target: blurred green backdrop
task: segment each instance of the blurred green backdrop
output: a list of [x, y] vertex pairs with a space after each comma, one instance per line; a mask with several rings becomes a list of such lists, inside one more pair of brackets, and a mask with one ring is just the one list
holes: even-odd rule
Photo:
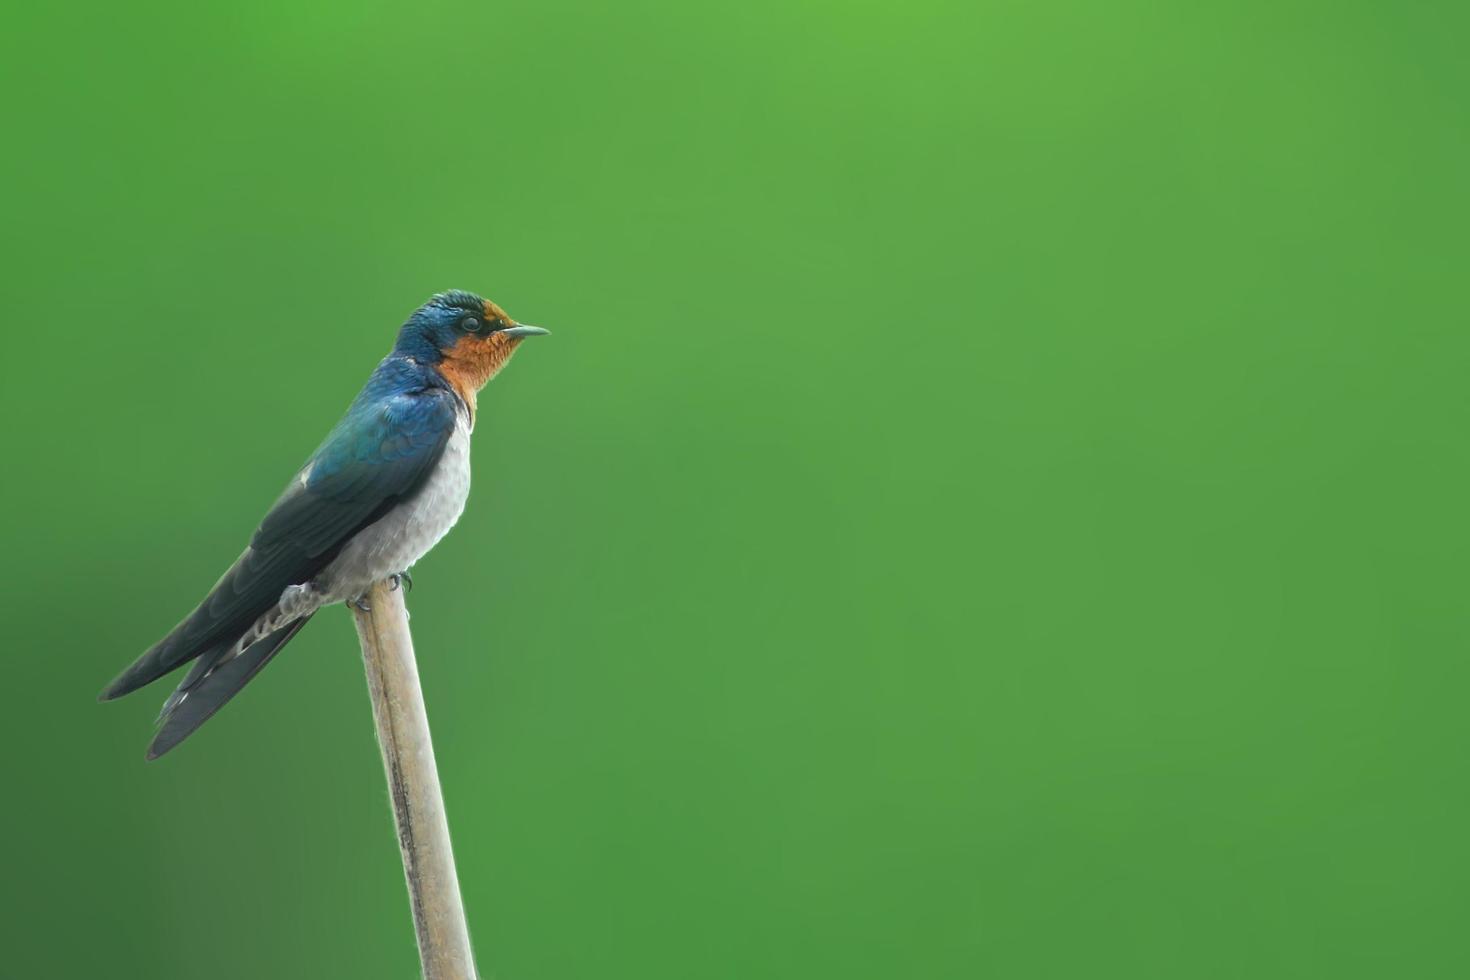
[[161, 764], [141, 759], [163, 687], [109, 706], [91, 700], [103, 683], [186, 612], [239, 549], [274, 495], [343, 409], [411, 309], [438, 288], [475, 288], [555, 335], [528, 347], [483, 397], [472, 504], [458, 530], [418, 569], [414, 624], [480, 966], [487, 978], [1464, 977], [1467, 884], [1465, 525], [1467, 128], [1464, 4], [1119, 2], [311, 3], [36, 5], [8, 10], [4, 35], [4, 367], [5, 878], [0, 975], [21, 978], [411, 978], [418, 967], [356, 644], [345, 612], [325, 614], [230, 708]]

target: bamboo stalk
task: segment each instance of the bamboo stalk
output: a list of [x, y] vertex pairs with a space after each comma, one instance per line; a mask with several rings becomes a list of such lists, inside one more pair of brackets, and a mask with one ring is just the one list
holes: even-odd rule
[[477, 976], [455, 868], [448, 827], [402, 590], [379, 582], [368, 595], [368, 612], [352, 607], [361, 644], [376, 730], [386, 772], [424, 978], [428, 980], [474, 980]]

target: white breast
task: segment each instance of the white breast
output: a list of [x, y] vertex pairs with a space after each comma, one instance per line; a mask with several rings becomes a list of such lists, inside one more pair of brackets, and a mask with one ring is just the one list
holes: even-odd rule
[[320, 581], [333, 600], [351, 599], [366, 591], [374, 582], [408, 569], [445, 536], [463, 513], [470, 489], [470, 433], [468, 420], [461, 415], [438, 463], [419, 492], [354, 537], [322, 575]]

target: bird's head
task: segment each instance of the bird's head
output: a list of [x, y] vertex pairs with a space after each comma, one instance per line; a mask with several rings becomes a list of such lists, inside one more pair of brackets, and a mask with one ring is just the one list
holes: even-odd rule
[[436, 295], [412, 314], [401, 329], [395, 351], [433, 365], [473, 409], [476, 392], [500, 370], [523, 339], [549, 333], [543, 328], [516, 323], [495, 303], [465, 291], [453, 290]]

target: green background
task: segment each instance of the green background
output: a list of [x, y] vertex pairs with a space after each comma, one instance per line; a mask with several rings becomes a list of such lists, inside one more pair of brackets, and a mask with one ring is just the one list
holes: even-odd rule
[[411, 978], [418, 966], [356, 643], [345, 612], [327, 612], [237, 702], [161, 763], [142, 762], [163, 687], [101, 707], [95, 691], [193, 605], [345, 406], [411, 309], [443, 287], [474, 288], [555, 335], [529, 344], [482, 398], [471, 506], [456, 532], [418, 567], [414, 625], [480, 969], [494, 979], [1462, 977], [1467, 973], [1466, 615], [1468, 80], [1463, 3], [1122, 2], [310, 3], [34, 6], [8, 10], [0, 48], [5, 93], [3, 312], [5, 737], [0, 975], [19, 978]]

